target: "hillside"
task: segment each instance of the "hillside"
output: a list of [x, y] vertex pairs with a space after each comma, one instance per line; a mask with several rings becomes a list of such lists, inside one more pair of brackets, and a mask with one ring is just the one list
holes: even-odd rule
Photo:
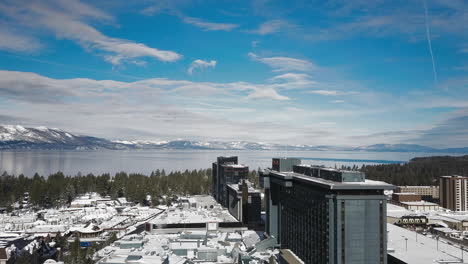
[[438, 185], [438, 179], [440, 176], [451, 175], [457, 175], [468, 176], [468, 155], [459, 157], [445, 156], [438, 156], [417, 158], [413, 158], [409, 163], [403, 164], [368, 165], [362, 167], [362, 171], [364, 171], [369, 179], [380, 180], [396, 185]]

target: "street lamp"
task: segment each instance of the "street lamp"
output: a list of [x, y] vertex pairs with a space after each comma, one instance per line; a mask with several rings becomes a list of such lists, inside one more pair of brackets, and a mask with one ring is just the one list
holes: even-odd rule
[[464, 262], [463, 259], [464, 259], [463, 255], [464, 247], [463, 245], [460, 246], [461, 252], [461, 256], [462, 264]]

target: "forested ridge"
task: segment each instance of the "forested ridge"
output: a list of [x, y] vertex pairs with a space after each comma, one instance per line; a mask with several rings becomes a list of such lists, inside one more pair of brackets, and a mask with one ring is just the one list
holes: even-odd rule
[[439, 185], [438, 180], [440, 176], [455, 175], [468, 176], [468, 155], [458, 157], [446, 156], [439, 156], [415, 158], [411, 159], [410, 162], [402, 164], [391, 164], [371, 165], [363, 166], [360, 170], [366, 173], [366, 178], [375, 180], [384, 181], [396, 185]]
[[[29, 192], [31, 204], [37, 206], [54, 206], [65, 205], [71, 202], [77, 195], [89, 192], [96, 192], [104, 196], [109, 196], [113, 198], [121, 197], [125, 197], [131, 201], [139, 203], [146, 203], [146, 195], [152, 196], [152, 204], [159, 204], [161, 196], [210, 194], [211, 174], [211, 169], [201, 169], [195, 170], [176, 171], [167, 173], [163, 170], [159, 170], [153, 171], [150, 175], [138, 174], [128, 174], [124, 172], [117, 173], [112, 176], [108, 174], [95, 175], [91, 174], [86, 175], [66, 176], [60, 172], [52, 174], [47, 177], [41, 176], [36, 173], [33, 177], [27, 177], [23, 175], [16, 176], [3, 173], [0, 177], [0, 207], [8, 207], [13, 203], [22, 199], [25, 192]], [[258, 178], [255, 171], [250, 171], [249, 178], [254, 182], [258, 182]]]

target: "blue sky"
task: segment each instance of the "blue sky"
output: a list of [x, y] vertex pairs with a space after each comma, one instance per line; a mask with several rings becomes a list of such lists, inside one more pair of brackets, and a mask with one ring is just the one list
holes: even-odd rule
[[455, 147], [468, 146], [468, 10], [466, 1], [450, 0], [366, 1], [362, 0], [300, 1], [255, 0], [251, 1], [202, 1], [167, 0], [105, 1], [50, 0], [43, 1], [1, 0], [0, 5], [0, 123], [55, 127], [77, 133], [116, 139], [161, 139], [240, 140], [319, 145], [364, 145], [380, 143], [414, 143], [437, 147]]

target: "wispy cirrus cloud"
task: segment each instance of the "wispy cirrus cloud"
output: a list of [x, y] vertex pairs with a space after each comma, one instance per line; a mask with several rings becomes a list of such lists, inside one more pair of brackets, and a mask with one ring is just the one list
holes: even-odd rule
[[[163, 78], [152, 78], [130, 82], [79, 78], [69, 79], [56, 79], [29, 72], [0, 71], [0, 97], [3, 101], [0, 107], [0, 112], [8, 112], [8, 116], [0, 116], [0, 120], [38, 125], [46, 125], [108, 137], [129, 138], [121, 128], [136, 128], [134, 135], [143, 135], [168, 138], [181, 137], [192, 138], [263, 140], [282, 140], [304, 144], [319, 144], [330, 140], [336, 144], [349, 144], [351, 138], [354, 144], [413, 142], [420, 142], [430, 145], [430, 138], [437, 138], [438, 142], [443, 142], [443, 132], [448, 131], [454, 136], [454, 140], [443, 144], [451, 145], [464, 143], [466, 132], [464, 112], [440, 122], [440, 128], [430, 131], [426, 128], [406, 133], [386, 133], [373, 137], [349, 138], [350, 135], [365, 135], [365, 131], [354, 132], [340, 129], [340, 118], [372, 115], [372, 105], [369, 109], [364, 106], [347, 108], [353, 101], [353, 97], [346, 98], [350, 102], [337, 108], [310, 104], [300, 106], [294, 98], [281, 94], [282, 88], [281, 84], [310, 78], [304, 75], [282, 74], [263, 83], [235, 82], [222, 83], [214, 82], [196, 82]], [[325, 122], [336, 122], [336, 127], [317, 125], [312, 128], [305, 126], [293, 126], [307, 121], [316, 123]], [[400, 102], [387, 98], [398, 108], [419, 106], [407, 106], [407, 101]], [[19, 120], [25, 116], [34, 121]], [[340, 100], [334, 100], [335, 104], [344, 103]], [[261, 133], [267, 133], [267, 137], [263, 138]], [[274, 120], [264, 123], [273, 116]], [[280, 132], [274, 128], [283, 127]], [[457, 132], [448, 130], [457, 128]], [[309, 137], [318, 133], [318, 137]]]
[[306, 91], [309, 93], [317, 94], [322, 95], [331, 96], [335, 96], [341, 94], [337, 91], [331, 90], [314, 90], [310, 91]]
[[39, 102], [39, 101], [60, 103], [69, 100], [83, 100], [97, 98], [111, 98], [114, 94], [129, 93], [133, 90], [137, 90], [141, 92], [156, 93], [160, 92], [169, 95], [184, 93], [194, 95], [199, 97], [207, 95], [222, 94], [230, 94], [239, 98], [285, 100], [288, 98], [277, 93], [275, 84], [257, 84], [245, 82], [215, 83], [217, 82], [195, 82], [184, 80], [173, 80], [165, 78], [151, 78], [132, 82], [128, 82], [109, 80], [96, 80], [84, 78], [64, 79], [55, 79], [46, 77], [35, 73], [12, 71], [0, 71], [0, 96], [18, 101]]
[[[61, 127], [71, 131], [75, 131], [108, 137], [129, 138], [122, 129], [132, 127], [137, 135], [158, 136], [167, 138], [182, 137], [193, 139], [203, 137], [233, 139], [254, 139], [258, 136], [248, 130], [254, 128], [259, 133], [266, 130], [267, 124], [260, 125], [255, 119], [249, 118], [234, 124], [231, 116], [234, 108], [239, 114], [250, 113], [255, 110], [243, 109], [255, 100], [255, 104], [271, 105], [271, 101], [284, 101], [289, 98], [281, 95], [269, 84], [256, 84], [245, 82], [222, 83], [208, 82], [195, 82], [162, 78], [154, 78], [131, 82], [75, 78], [71, 79], [55, 79], [32, 73], [24, 72], [0, 71], [0, 97], [3, 101], [0, 107], [0, 113], [8, 109], [8, 116], [0, 116], [0, 120], [11, 122], [20, 122], [17, 117], [28, 116], [32, 121], [28, 124]], [[290, 127], [292, 131], [300, 137], [302, 129]], [[221, 104], [222, 108], [211, 109], [213, 104]], [[23, 106], [11, 108], [11, 104]]]
[[[425, 40], [425, 18], [423, 1], [367, 1], [359, 0], [351, 1], [337, 0], [308, 3], [292, 0], [287, 7], [277, 4], [273, 1], [261, 1], [256, 10], [269, 19], [257, 28], [247, 32], [263, 35], [282, 33], [288, 37], [315, 42], [348, 39], [365, 36], [375, 38], [388, 37], [402, 37], [412, 42]], [[445, 34], [464, 38], [468, 21], [468, 11], [466, 1], [460, 0], [449, 1], [439, 0], [426, 1], [430, 17], [428, 24], [433, 33], [431, 37], [436, 39]], [[310, 17], [290, 16], [300, 9], [315, 14], [312, 23]]]
[[5, 26], [0, 25], [0, 50], [27, 53], [31, 53], [39, 51], [43, 46], [38, 40], [32, 37], [13, 31]]
[[261, 35], [267, 35], [276, 33], [281, 32], [294, 27], [294, 26], [285, 20], [280, 19], [276, 19], [274, 20], [270, 20], [263, 23], [259, 25], [260, 26], [256, 29], [251, 30], [247, 31], [249, 33]]
[[[87, 20], [102, 21], [106, 23], [112, 22], [114, 18], [106, 13], [77, 0], [65, 1], [60, 0], [42, 1], [8, 1], [0, 5], [0, 14], [9, 18], [16, 26], [29, 30], [41, 28], [45, 29], [54, 34], [57, 38], [71, 40], [76, 42], [86, 50], [96, 52], [105, 58], [105, 60], [115, 65], [130, 61], [136, 64], [141, 64], [140, 59], [146, 57], [152, 58], [166, 62], [171, 62], [179, 60], [183, 56], [173, 51], [162, 50], [129, 40], [118, 38], [109, 37], [100, 32], [89, 24]], [[24, 38], [25, 34], [18, 34], [16, 38]]]
[[349, 139], [366, 142], [366, 144], [378, 144], [382, 142], [396, 143], [417, 144], [438, 148], [460, 147], [464, 147], [468, 146], [468, 139], [465, 137], [468, 132], [468, 112], [466, 107], [464, 115], [448, 118], [431, 125], [412, 130], [390, 131], [375, 133], [366, 135], [353, 136]]
[[419, 137], [416, 138], [412, 141], [424, 145], [447, 148], [447, 146], [460, 147], [464, 147], [468, 146], [468, 139], [466, 136], [468, 133], [468, 115], [465, 115], [445, 120], [435, 125], [433, 128], [422, 131]]
[[329, 102], [332, 102], [330, 103], [338, 104], [345, 103], [345, 101], [343, 100], [333, 100]]
[[276, 56], [278, 57], [262, 57], [254, 53], [250, 52], [249, 51], [248, 55], [252, 60], [260, 62], [274, 69], [273, 71], [281, 72], [282, 71], [300, 71], [305, 72], [312, 71], [318, 68], [314, 63], [308, 60], [286, 57]]
[[260, 89], [256, 89], [251, 93], [247, 96], [247, 98], [252, 99], [263, 99], [282, 100], [288, 100], [290, 99], [286, 96], [280, 95], [275, 89], [271, 88], [264, 88]]
[[270, 79], [271, 81], [275, 83], [275, 87], [285, 89], [301, 89], [317, 87], [320, 84], [309, 75], [304, 73], [284, 73], [286, 74], [277, 75]]
[[239, 26], [238, 24], [224, 23], [219, 23], [209, 22], [199, 18], [189, 17], [183, 17], [182, 19], [185, 23], [193, 25], [202, 29], [206, 31], [230, 31], [238, 27]]
[[194, 70], [198, 69], [202, 70], [208, 68], [213, 68], [216, 66], [217, 62], [218, 61], [213, 60], [209, 61], [206, 61], [198, 59], [192, 62], [188, 70], [188, 72], [191, 76], [192, 75]]

